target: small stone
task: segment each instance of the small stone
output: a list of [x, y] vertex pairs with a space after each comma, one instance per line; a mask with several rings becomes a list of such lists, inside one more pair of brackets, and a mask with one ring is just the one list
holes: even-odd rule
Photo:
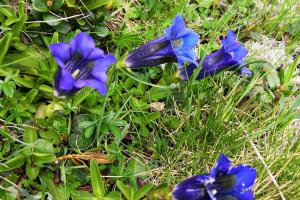
[[150, 105], [152, 111], [163, 111], [165, 107], [165, 103], [163, 102], [152, 102]]

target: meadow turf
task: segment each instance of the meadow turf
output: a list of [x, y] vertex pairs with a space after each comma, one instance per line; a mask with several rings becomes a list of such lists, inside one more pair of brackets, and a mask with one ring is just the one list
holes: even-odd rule
[[[57, 11], [47, 11], [63, 17], [76, 16], [63, 22], [62, 29], [51, 23], [44, 23], [46, 18], [33, 8], [31, 1], [3, 1], [0, 9], [1, 29], [0, 48], [0, 199], [32, 199], [49, 195], [55, 199], [85, 199], [79, 195], [98, 194], [94, 186], [105, 185], [106, 193], [117, 191], [111, 195], [117, 199], [132, 199], [168, 199], [172, 186], [193, 175], [208, 173], [217, 160], [220, 153], [224, 153], [236, 164], [247, 164], [257, 169], [257, 178], [254, 188], [255, 200], [273, 200], [280, 199], [295, 200], [300, 199], [300, 145], [299, 141], [300, 97], [299, 65], [300, 45], [300, 4], [298, 0], [278, 1], [254, 0], [219, 1], [187, 0], [114, 0], [95, 8], [90, 5], [82, 6], [82, 1], [74, 1], [78, 7], [66, 3]], [[197, 55], [204, 56], [220, 48], [220, 41], [229, 29], [234, 30], [240, 42], [250, 50], [245, 64], [253, 71], [253, 77], [243, 77], [231, 72], [222, 72], [212, 77], [196, 80], [192, 76], [187, 82], [179, 79], [176, 64], [130, 70], [125, 67], [122, 61], [127, 54], [146, 42], [161, 36], [178, 13], [182, 13], [188, 27], [200, 34], [200, 41], [196, 48]], [[61, 41], [69, 41], [79, 30], [89, 32], [102, 49], [115, 55], [119, 61], [108, 70], [108, 82], [109, 90], [103, 97], [91, 88], [85, 88], [68, 98], [62, 99], [52, 96], [53, 81], [57, 65], [46, 46]], [[93, 158], [104, 158], [97, 167], [85, 153], [97, 151]], [[125, 194], [127, 190], [136, 193], [143, 187], [140, 197], [130, 198]], [[94, 179], [99, 168], [104, 182]], [[66, 155], [73, 154], [73, 159], [62, 159]], [[12, 18], [13, 12], [18, 20], [14, 22]], [[8, 7], [11, 13], [1, 10]], [[82, 156], [79, 160], [74, 154]], [[264, 51], [258, 50], [266, 46]]]

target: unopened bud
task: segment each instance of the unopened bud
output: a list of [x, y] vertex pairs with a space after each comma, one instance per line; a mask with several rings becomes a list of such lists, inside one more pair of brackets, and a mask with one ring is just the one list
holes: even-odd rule
[[48, 0], [47, 2], [47, 6], [50, 7], [52, 7], [53, 3], [53, 1], [52, 0]]

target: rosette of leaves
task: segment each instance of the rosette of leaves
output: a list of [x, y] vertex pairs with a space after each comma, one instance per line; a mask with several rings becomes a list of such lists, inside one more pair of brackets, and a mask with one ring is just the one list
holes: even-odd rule
[[78, 1], [74, 0], [66, 0], [66, 4], [67, 4], [69, 8], [80, 9], [85, 16], [84, 18], [76, 18], [76, 20], [79, 25], [80, 30], [89, 31], [96, 34], [99, 37], [105, 37], [110, 34], [109, 33], [109, 29], [105, 26], [104, 22], [107, 15], [109, 15], [108, 10], [109, 10], [113, 7], [114, 1], [115, 0], [101, 0], [103, 1], [95, 0]]
[[63, 11], [62, 6], [65, 4], [64, 0], [32, 0], [32, 4], [31, 5], [33, 9], [30, 14], [32, 15], [34, 19], [32, 20], [36, 21], [40, 21], [43, 20], [47, 24], [46, 28], [44, 24], [42, 24], [42, 28], [46, 30], [50, 30], [49, 27], [50, 26], [56, 31], [63, 33], [66, 33], [70, 31], [71, 27], [71, 26], [68, 21], [63, 19], [63, 15], [62, 17]]
[[[40, 31], [40, 27], [43, 32], [51, 32], [56, 31], [62, 33], [68, 33], [72, 29], [79, 29], [93, 33], [99, 37], [106, 37], [109, 33], [109, 29], [105, 26], [104, 21], [105, 17], [109, 14], [107, 11], [113, 7], [113, 0], [94, 1], [94, 0], [81, 1], [71, 0], [32, 0], [32, 9], [30, 13], [31, 17], [31, 21], [41, 21], [45, 22], [40, 24], [39, 22], [38, 22], [31, 25], [32, 31]], [[31, 37], [38, 36], [36, 35], [30, 35]]]

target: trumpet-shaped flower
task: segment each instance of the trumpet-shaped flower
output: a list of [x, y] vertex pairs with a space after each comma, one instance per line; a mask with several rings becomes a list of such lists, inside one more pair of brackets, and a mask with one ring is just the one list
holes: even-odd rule
[[256, 170], [250, 166], [244, 165], [232, 166], [230, 161], [225, 155], [221, 154], [218, 160], [216, 167], [211, 170], [209, 174], [206, 174], [194, 176], [178, 184], [172, 191], [172, 195], [175, 200], [241, 200], [253, 200], [254, 198], [252, 190], [252, 187], [254, 184], [256, 176]]
[[194, 49], [200, 37], [199, 35], [190, 29], [186, 28], [185, 23], [181, 15], [177, 15], [173, 21], [173, 25], [165, 29], [165, 35], [157, 39], [151, 41], [145, 44], [138, 48], [126, 57], [125, 62], [129, 68], [148, 67], [154, 66], [162, 64], [174, 62], [178, 62], [179, 66], [183, 65], [186, 62], [197, 64], [195, 60], [196, 56]]
[[95, 89], [102, 95], [106, 94], [107, 88], [105, 84], [107, 77], [106, 72], [110, 65], [116, 61], [115, 57], [111, 54], [105, 55], [103, 50], [96, 48], [93, 38], [86, 33], [82, 32], [72, 39], [69, 44], [62, 42], [50, 45], [49, 47], [51, 52], [59, 66], [55, 77], [54, 88], [55, 86], [54, 95], [62, 97], [67, 96], [73, 94], [77, 91], [84, 87], [90, 87]]
[[[201, 79], [205, 77], [214, 75], [217, 73], [226, 69], [234, 70], [237, 69], [246, 57], [249, 51], [241, 45], [238, 41], [233, 31], [230, 30], [228, 33], [226, 38], [222, 40], [222, 48], [213, 53], [206, 56], [203, 61], [201, 69], [196, 78], [197, 79]], [[202, 61], [197, 59], [197, 64], [192, 63], [185, 68], [180, 68], [180, 75], [182, 79], [187, 80], [191, 76], [198, 65]], [[246, 68], [241, 68], [238, 70], [238, 74], [243, 74], [251, 76], [252, 74], [250, 70]]]

